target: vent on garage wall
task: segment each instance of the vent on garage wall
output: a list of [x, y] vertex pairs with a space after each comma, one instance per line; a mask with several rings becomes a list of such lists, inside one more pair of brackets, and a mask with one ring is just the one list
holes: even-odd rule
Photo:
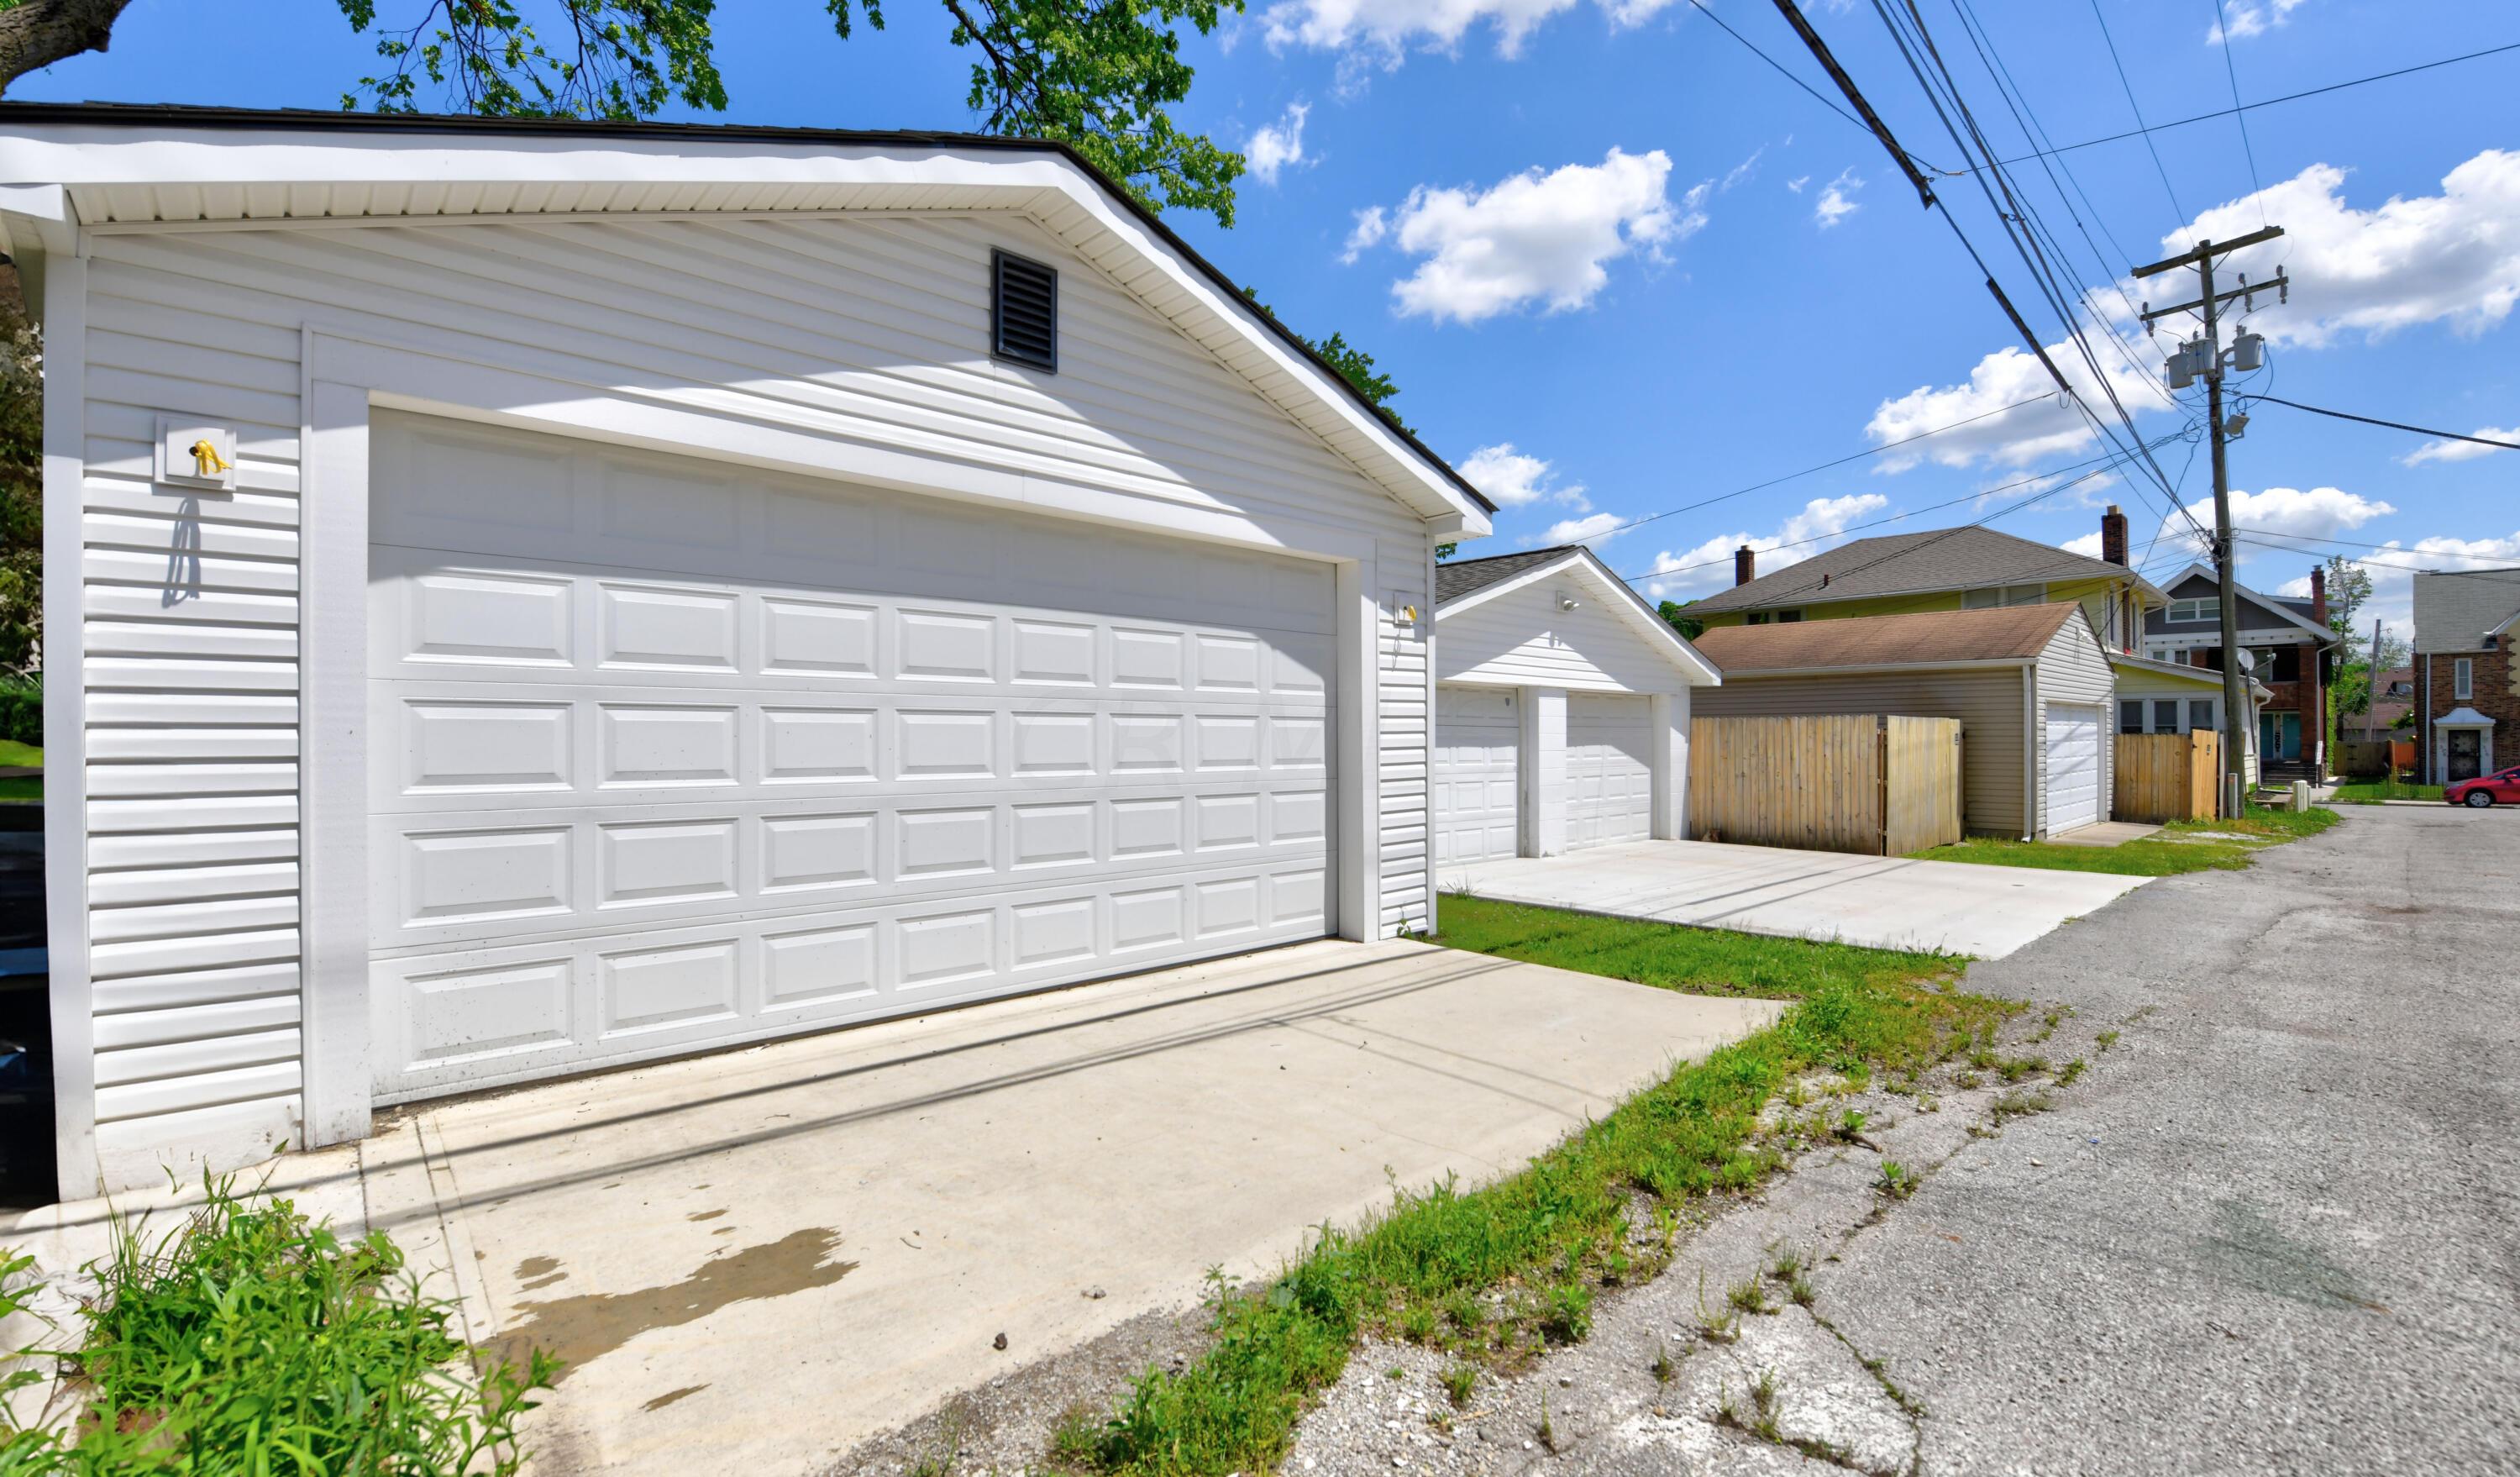
[[1057, 337], [1058, 277], [1054, 268], [999, 250], [992, 252], [992, 353], [996, 357], [1055, 374], [1057, 370]]

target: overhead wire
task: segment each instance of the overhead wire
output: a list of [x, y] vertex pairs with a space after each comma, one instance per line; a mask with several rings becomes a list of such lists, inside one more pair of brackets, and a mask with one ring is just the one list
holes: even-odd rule
[[2260, 180], [2239, 89], [2224, 0], [2213, 0], [2217, 21], [2217, 36], [2222, 50], [2234, 108], [2233, 116], [2237, 124], [2253, 188], [2253, 196], [2258, 201], [2263, 225], [2269, 224], [2263, 198], [2263, 186]]
[[2100, 7], [2099, 0], [2091, 0], [2092, 12], [2101, 31], [2108, 52], [2138, 125], [2136, 133], [2141, 135], [2176, 217], [2183, 222], [2191, 218], [2180, 204], [2165, 166], [2151, 137], [2153, 130], [2145, 124], [2140, 108], [2137, 101], [2129, 78]]
[[2453, 432], [2309, 405], [2263, 393], [2250, 393], [2241, 398], [2250, 403], [2272, 403], [2314, 414], [2439, 438], [2470, 442], [2496, 448], [2520, 450], [2520, 442]]

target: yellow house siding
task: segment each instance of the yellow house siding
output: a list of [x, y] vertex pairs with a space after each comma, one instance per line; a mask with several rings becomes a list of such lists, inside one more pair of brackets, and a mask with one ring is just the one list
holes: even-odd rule
[[[1800, 608], [1806, 621], [1962, 609], [1962, 590], [1954, 589], [1783, 605], [1778, 608]], [[2048, 599], [2050, 603], [2073, 602], [2083, 604], [2098, 630], [2106, 630], [2111, 597], [2120, 582], [2099, 577], [2048, 583]], [[1746, 624], [1750, 611], [1712, 612], [1701, 615], [1687, 610], [1710, 629]]]

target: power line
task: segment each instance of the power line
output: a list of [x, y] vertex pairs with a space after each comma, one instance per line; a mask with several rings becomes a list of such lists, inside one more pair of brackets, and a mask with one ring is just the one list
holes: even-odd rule
[[[2476, 570], [2454, 570], [2364, 557], [2354, 558], [2351, 562], [2437, 575], [2486, 577], [2520, 576], [2520, 568], [2504, 567]], [[2318, 553], [2317, 549], [2305, 549], [2292, 544], [2278, 543], [2265, 537], [2243, 537], [2237, 541], [2281, 552]], [[2277, 533], [2276, 538], [2297, 539], [2302, 543], [2324, 544], [2347, 542]], [[2349, 545], [2349, 547], [2387, 549], [2388, 545]], [[2401, 545], [2402, 552], [2419, 554], [2424, 551], [2403, 549]], [[2502, 582], [2520, 583], [2519, 578]], [[2454, 558], [2473, 558], [2461, 555]]]
[[[1701, 0], [1688, 0], [1692, 6], [1772, 68], [1847, 122], [1868, 132], [1874, 131], [1864, 120], [1832, 101], [1729, 24]], [[1957, 173], [1910, 157], [1914, 165], [1935, 174], [1949, 176]]]
[[2272, 403], [2318, 415], [2434, 437], [2475, 443], [2497, 448], [2520, 450], [2520, 443], [2431, 428], [2308, 405], [2270, 395], [2260, 393], [2246, 396], [2246, 401]]
[[[2360, 86], [2519, 50], [2520, 40], [2447, 58], [2346, 80], [2315, 88], [2183, 117], [2157, 125], [2142, 125], [2138, 114], [2139, 127], [2048, 150], [2044, 154], [2060, 155], [2141, 136], [2149, 140], [2150, 134], [2209, 121], [2237, 113], [2303, 100]], [[2039, 156], [2027, 155], [2001, 161], [2005, 165], [2019, 164]], [[2182, 222], [2189, 217], [2181, 209]]]
[[[2151, 139], [2152, 128], [2145, 125], [2139, 106], [2136, 100], [2131, 83], [2097, 0], [2092, 0], [2092, 8], [2138, 126], [2134, 133], [2142, 136], [2177, 219], [2183, 223], [2191, 218], [2179, 203], [2164, 164]], [[2090, 145], [2075, 145], [2068, 148], [2079, 149]], [[2120, 134], [2120, 138], [2134, 135]]]
[[2271, 223], [2267, 218], [2263, 198], [2263, 187], [2254, 158], [2254, 154], [2238, 85], [2229, 33], [2223, 0], [2213, 0], [2217, 17], [2217, 32], [2226, 64], [2227, 73], [2234, 106], [2233, 115], [2237, 124], [2253, 187], [2253, 196], [2258, 201], [2263, 226]]
[[1598, 538], [1696, 510], [1873, 456], [2028, 406], [2048, 401], [2052, 396], [2042, 394], [1855, 453], [1688, 505], [1640, 516], [1593, 535]]

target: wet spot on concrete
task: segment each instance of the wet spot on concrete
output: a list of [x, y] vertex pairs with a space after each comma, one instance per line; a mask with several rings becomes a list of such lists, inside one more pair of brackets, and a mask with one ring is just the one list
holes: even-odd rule
[[650, 1411], [657, 1410], [709, 1387], [704, 1384], [676, 1389], [643, 1403], [642, 1410]]
[[561, 1265], [556, 1259], [546, 1256], [533, 1256], [522, 1260], [515, 1270], [522, 1290], [533, 1290], [566, 1278], [566, 1273], [561, 1270]]
[[811, 1227], [774, 1241], [716, 1255], [679, 1282], [613, 1293], [590, 1293], [545, 1301], [521, 1300], [516, 1307], [523, 1320], [495, 1339], [495, 1356], [522, 1365], [530, 1349], [542, 1349], [563, 1361], [559, 1378], [628, 1342], [644, 1331], [692, 1323], [735, 1303], [773, 1298], [833, 1284], [858, 1268], [858, 1263], [826, 1260], [841, 1241], [838, 1231]]
[[724, 1208], [702, 1212], [694, 1213], [687, 1216], [688, 1221], [696, 1223], [703, 1222], [719, 1218], [728, 1213]]

